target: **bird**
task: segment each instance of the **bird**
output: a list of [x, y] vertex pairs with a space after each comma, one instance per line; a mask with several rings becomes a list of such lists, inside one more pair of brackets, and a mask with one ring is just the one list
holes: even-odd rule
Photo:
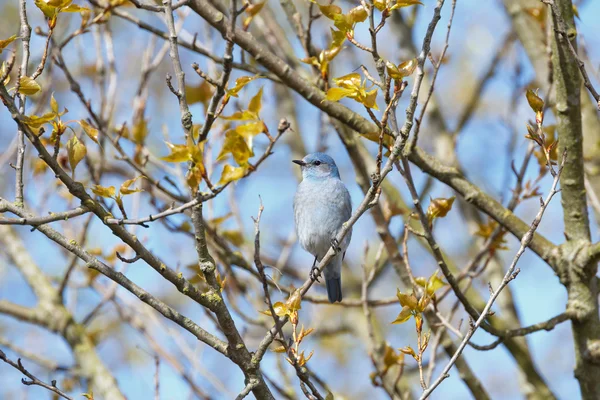
[[338, 243], [336, 238], [344, 223], [350, 219], [352, 210], [351, 197], [346, 187], [340, 178], [339, 171], [334, 160], [327, 154], [318, 152], [306, 155], [302, 160], [292, 160], [300, 166], [302, 171], [302, 178], [294, 197], [293, 205], [296, 233], [302, 248], [315, 257], [310, 274], [311, 279], [318, 281], [318, 274], [317, 261], [321, 261], [331, 246], [337, 253], [324, 269], [324, 273], [329, 303], [342, 302], [341, 274], [342, 262], [351, 239], [352, 229], [349, 230], [342, 243]]

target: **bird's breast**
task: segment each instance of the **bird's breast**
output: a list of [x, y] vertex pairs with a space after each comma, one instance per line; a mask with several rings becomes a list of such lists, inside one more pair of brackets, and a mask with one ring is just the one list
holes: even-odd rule
[[[331, 244], [331, 240], [349, 217], [347, 210], [349, 208], [347, 191], [341, 182], [330, 182], [316, 183], [303, 181], [299, 187], [294, 200], [294, 210], [297, 234], [301, 245], [305, 250], [318, 257], [324, 256]], [[345, 250], [347, 246], [346, 239], [341, 247]]]

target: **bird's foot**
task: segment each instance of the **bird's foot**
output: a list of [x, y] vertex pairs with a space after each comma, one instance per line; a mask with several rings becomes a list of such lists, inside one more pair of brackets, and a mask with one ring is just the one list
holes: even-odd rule
[[342, 250], [339, 244], [339, 241], [335, 237], [331, 239], [331, 245], [334, 250], [336, 253], [336, 254], [342, 251]]
[[321, 273], [317, 266], [313, 266], [310, 271], [309, 275], [312, 280], [320, 283], [319, 278], [321, 274]]

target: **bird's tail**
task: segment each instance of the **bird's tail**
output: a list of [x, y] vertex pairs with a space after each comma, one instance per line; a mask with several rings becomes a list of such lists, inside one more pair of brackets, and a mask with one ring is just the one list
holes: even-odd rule
[[342, 296], [341, 279], [338, 275], [338, 277], [326, 278], [326, 285], [328, 296], [330, 303], [341, 302], [342, 300]]

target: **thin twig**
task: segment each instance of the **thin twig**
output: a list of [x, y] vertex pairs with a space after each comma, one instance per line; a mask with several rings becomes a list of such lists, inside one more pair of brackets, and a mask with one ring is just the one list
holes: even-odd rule
[[428, 104], [433, 95], [435, 88], [435, 83], [441, 66], [444, 60], [445, 55], [449, 46], [449, 42], [452, 24], [454, 16], [457, 0], [453, 0], [452, 2], [450, 15], [447, 28], [444, 47], [437, 63], [434, 63], [434, 70], [433, 75], [427, 96], [423, 104], [419, 117], [416, 119], [417, 123], [410, 145], [410, 152], [414, 151], [415, 148], [418, 141], [418, 136]]
[[579, 57], [575, 48], [568, 35], [566, 25], [559, 8], [553, 0], [540, 0], [549, 6], [555, 19], [557, 26], [555, 26], [555, 30], [561, 35], [567, 44], [568, 47], [580, 70], [583, 80], [584, 85], [596, 101], [598, 110], [600, 110], [600, 95], [592, 85], [586, 70], [584, 62]]
[[[170, 51], [170, 55], [178, 85], [177, 92], [173, 91], [178, 98], [180, 110], [182, 126], [184, 130], [186, 139], [192, 137], [192, 133], [193, 121], [191, 112], [190, 112], [185, 91], [185, 75], [182, 68], [179, 54], [177, 33], [174, 22], [173, 11], [171, 0], [163, 0], [164, 12], [169, 34]], [[170, 83], [169, 77], [166, 83]]]
[[65, 393], [56, 387], [56, 382], [57, 381], [53, 380], [50, 385], [42, 381], [37, 378], [26, 369], [23, 365], [20, 358], [18, 359], [16, 363], [8, 358], [4, 352], [0, 349], [0, 360], [1, 360], [18, 370], [30, 379], [28, 380], [22, 377], [21, 381], [23, 384], [28, 386], [35, 385], [40, 386], [50, 391], [51, 391], [64, 398], [64, 399], [73, 400], [73, 398], [69, 396]]
[[554, 178], [550, 191], [545, 200], [540, 197], [540, 209], [538, 213], [531, 224], [529, 229], [521, 240], [521, 244], [518, 250], [501, 282], [496, 289], [492, 291], [491, 296], [479, 317], [471, 326], [468, 332], [464, 337], [455, 353], [444, 368], [440, 375], [428, 389], [424, 391], [420, 398], [422, 400], [427, 398], [448, 376], [450, 370], [479, 326], [483, 323], [484, 319], [488, 318], [489, 311], [502, 290], [516, 277], [520, 270], [516, 268], [517, 263], [531, 241], [534, 233], [539, 225], [546, 209], [554, 195], [560, 191], [557, 188], [566, 158], [566, 150], [562, 156], [562, 160], [559, 168]]

